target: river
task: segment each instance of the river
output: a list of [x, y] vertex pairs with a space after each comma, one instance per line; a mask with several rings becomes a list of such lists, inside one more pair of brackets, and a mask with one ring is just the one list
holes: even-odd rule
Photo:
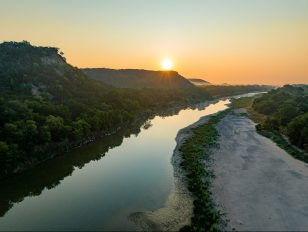
[[173, 177], [173, 170], [171, 159], [176, 144], [175, 139], [177, 133], [180, 129], [193, 123], [203, 116], [212, 114], [227, 108], [229, 100], [225, 99], [211, 104], [200, 104], [194, 109], [185, 109], [170, 116], [157, 116], [148, 122], [147, 126], [127, 129], [44, 163], [38, 167], [16, 176], [7, 179], [0, 182], [0, 230], [132, 230], [136, 230], [135, 226], [129, 221], [128, 216], [132, 213], [136, 212], [153, 210], [163, 207], [172, 189]]

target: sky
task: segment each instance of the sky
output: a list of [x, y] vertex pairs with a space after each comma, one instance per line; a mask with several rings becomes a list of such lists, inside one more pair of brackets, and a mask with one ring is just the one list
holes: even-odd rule
[[0, 0], [0, 42], [7, 41], [17, 41], [28, 40], [32, 45], [58, 47], [63, 51], [69, 63], [80, 68], [88, 67], [133, 68], [155, 70], [161, 69], [160, 62], [166, 57], [172, 58], [174, 65], [173, 69], [188, 78], [201, 78], [217, 84], [225, 83], [234, 84], [269, 84], [280, 85], [290, 83], [308, 83], [308, 0], [149, 0]]

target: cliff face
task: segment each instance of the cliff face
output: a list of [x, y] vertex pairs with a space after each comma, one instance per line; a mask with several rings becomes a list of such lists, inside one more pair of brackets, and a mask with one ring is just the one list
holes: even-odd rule
[[104, 84], [87, 77], [82, 71], [68, 64], [62, 54], [57, 48], [49, 47], [39, 47], [33, 46], [29, 43], [24, 41], [25, 42], [5, 42], [0, 45], [0, 89], [3, 91], [8, 91], [12, 94], [23, 94], [36, 96], [40, 95], [56, 101], [61, 101], [69, 98], [86, 91], [90, 93], [97, 88], [104, 89]]
[[105, 83], [116, 87], [125, 88], [151, 88], [174, 89], [195, 89], [194, 85], [192, 84], [186, 79], [175, 71], [155, 71], [132, 69], [120, 69], [120, 70], [101, 68], [96, 68], [94, 69], [83, 69], [84, 73], [85, 73], [91, 78], [101, 81]]
[[189, 79], [188, 79], [191, 83], [197, 86], [203, 86], [210, 85], [211, 83], [202, 79], [196, 78], [191, 78]]

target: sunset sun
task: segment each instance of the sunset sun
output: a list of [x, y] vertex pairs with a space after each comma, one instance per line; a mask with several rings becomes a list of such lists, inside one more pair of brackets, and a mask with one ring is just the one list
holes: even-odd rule
[[172, 60], [168, 58], [164, 58], [166, 59], [163, 59], [161, 63], [161, 67], [162, 69], [168, 71], [166, 70], [171, 70], [173, 66]]

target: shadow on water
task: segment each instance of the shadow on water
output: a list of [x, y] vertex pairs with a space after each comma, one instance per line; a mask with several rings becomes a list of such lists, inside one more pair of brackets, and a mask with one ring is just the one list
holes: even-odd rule
[[122, 144], [124, 138], [134, 135], [138, 136], [140, 129], [144, 121], [135, 124], [129, 128], [125, 128], [112, 135], [100, 139], [86, 146], [79, 148], [47, 161], [36, 167], [23, 173], [8, 178], [0, 181], [0, 217], [3, 217], [10, 209], [16, 203], [23, 201], [24, 198], [30, 196], [37, 196], [41, 194], [44, 189], [51, 189], [57, 186], [66, 177], [71, 175], [76, 168], [81, 168], [86, 164], [92, 161], [98, 160], [105, 156], [105, 155], [109, 150]]
[[[81, 169], [86, 164], [90, 162], [100, 160], [111, 149], [120, 146], [122, 143], [124, 138], [127, 138], [133, 135], [137, 136], [140, 132], [141, 128], [148, 129], [151, 125], [150, 121], [154, 116], [150, 117], [152, 118], [143, 119], [136, 122], [132, 125], [126, 128], [121, 129], [116, 133], [97, 140], [92, 143], [59, 156], [51, 160], [49, 160], [34, 168], [19, 174], [0, 181], [0, 217], [3, 217], [15, 204], [23, 201], [25, 197], [34, 196], [38, 196], [46, 189], [50, 189], [54, 188], [58, 185], [67, 177], [72, 175], [73, 171], [77, 168]], [[187, 108], [182, 106], [170, 109], [170, 110], [158, 112], [158, 115], [162, 117], [166, 117], [178, 114], [180, 110]], [[204, 108], [203, 104], [196, 104], [198, 105], [188, 107], [191, 108]]]

